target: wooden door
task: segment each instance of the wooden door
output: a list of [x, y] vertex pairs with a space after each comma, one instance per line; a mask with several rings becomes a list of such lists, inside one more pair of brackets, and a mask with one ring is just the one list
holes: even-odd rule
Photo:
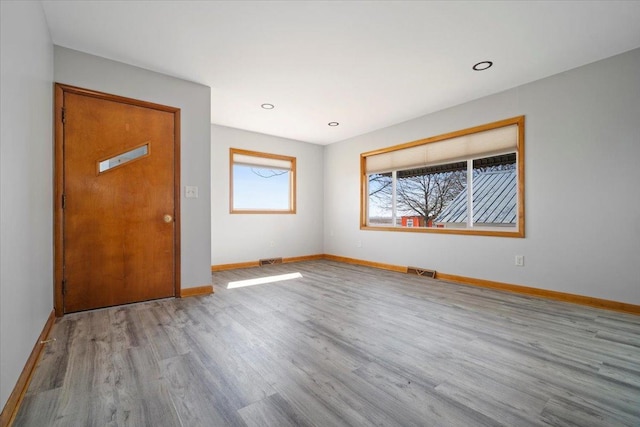
[[177, 121], [179, 110], [98, 93], [62, 87], [62, 195], [61, 199], [62, 265], [62, 299], [65, 313], [166, 297], [175, 296], [177, 283], [177, 231], [175, 219], [177, 210]]

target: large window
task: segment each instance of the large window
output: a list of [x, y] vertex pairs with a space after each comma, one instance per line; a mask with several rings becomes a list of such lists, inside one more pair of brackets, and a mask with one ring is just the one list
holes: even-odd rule
[[524, 116], [514, 118], [370, 152], [361, 154], [362, 176], [361, 229], [491, 235], [514, 237], [524, 237]]
[[287, 156], [250, 151], [230, 148], [230, 213], [296, 213], [296, 158]]

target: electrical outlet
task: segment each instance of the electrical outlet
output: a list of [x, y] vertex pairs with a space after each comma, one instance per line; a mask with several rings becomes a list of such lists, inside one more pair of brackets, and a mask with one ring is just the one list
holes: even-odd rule
[[361, 240], [357, 240], [356, 245], [356, 247], [360, 248], [361, 246], [362, 248], [362, 244]]
[[524, 255], [516, 255], [515, 258], [515, 266], [520, 266], [520, 267], [524, 266]]
[[196, 186], [185, 186], [185, 197], [188, 198], [198, 198], [198, 187]]
[[275, 247], [275, 241], [271, 240], [273, 241], [270, 241], [270, 247]]

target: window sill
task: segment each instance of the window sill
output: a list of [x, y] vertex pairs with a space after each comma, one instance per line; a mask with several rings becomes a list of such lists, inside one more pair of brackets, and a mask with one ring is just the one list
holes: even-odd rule
[[453, 234], [456, 235], [469, 235], [488, 236], [499, 237], [524, 238], [525, 236], [524, 230], [515, 230], [505, 231], [487, 228], [462, 229], [442, 228], [407, 227], [374, 226], [368, 225], [361, 225], [360, 230], [377, 231], [408, 232], [413, 233]]
[[233, 214], [296, 214], [296, 210], [232, 210], [228, 213]]

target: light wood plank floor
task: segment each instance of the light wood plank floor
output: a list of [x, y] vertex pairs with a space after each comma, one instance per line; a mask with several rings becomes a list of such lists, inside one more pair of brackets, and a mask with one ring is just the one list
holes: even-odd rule
[[[51, 335], [58, 340], [47, 346], [14, 426], [407, 426], [640, 426], [640, 317], [494, 291], [451, 284], [420, 277], [326, 261], [317, 261], [214, 273], [215, 295], [200, 298], [170, 299], [68, 315], [56, 323]], [[234, 289], [225, 289], [229, 281], [299, 272], [303, 278]]]

